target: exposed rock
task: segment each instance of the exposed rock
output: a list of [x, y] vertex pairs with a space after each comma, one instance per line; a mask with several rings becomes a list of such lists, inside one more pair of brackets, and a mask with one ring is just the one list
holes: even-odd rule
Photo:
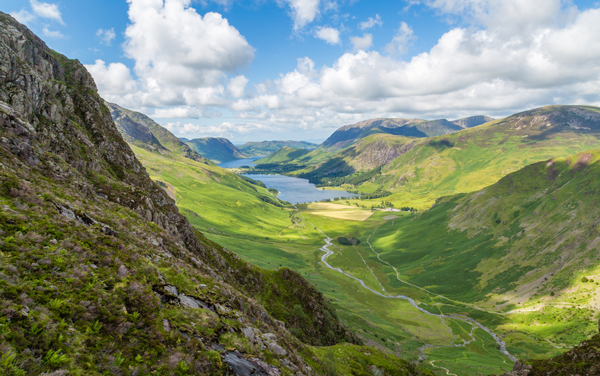
[[287, 351], [285, 350], [275, 342], [269, 342], [268, 345], [269, 350], [275, 354], [280, 356], [284, 356], [287, 355]]
[[118, 277], [120, 278], [124, 278], [128, 276], [129, 274], [129, 270], [123, 265], [122, 265], [118, 268], [117, 273]]
[[240, 353], [236, 352], [228, 352], [223, 356], [223, 360], [233, 371], [234, 375], [243, 376], [251, 376], [256, 375], [255, 371], [258, 370], [256, 366], [244, 358]]
[[167, 285], [165, 287], [164, 285], [164, 290], [168, 293], [174, 296], [179, 296], [177, 288], [175, 286]]

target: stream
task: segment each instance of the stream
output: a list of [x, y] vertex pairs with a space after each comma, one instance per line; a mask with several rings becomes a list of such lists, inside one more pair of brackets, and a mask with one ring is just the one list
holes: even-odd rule
[[[435, 347], [463, 347], [476, 340], [473, 334], [475, 327], [482, 329], [490, 335], [500, 347], [500, 351], [515, 363], [518, 359], [508, 352], [506, 348], [506, 343], [497, 335], [493, 331], [472, 318], [450, 314], [438, 314], [432, 313], [422, 308], [410, 297], [403, 295], [391, 295], [382, 288], [383, 293], [374, 290], [366, 285], [364, 281], [343, 271], [342, 269], [331, 266], [327, 261], [328, 257], [335, 253], [328, 248], [333, 246], [332, 239], [325, 234], [313, 225], [323, 236], [326, 244], [319, 249], [325, 253], [321, 256], [321, 260], [325, 266], [359, 282], [361, 286], [375, 294], [384, 298], [401, 299], [406, 300], [415, 308], [421, 312], [428, 315], [438, 317], [444, 322], [444, 319], [453, 319], [465, 322], [473, 326], [470, 334], [471, 340], [467, 341], [463, 340], [463, 344], [455, 344], [444, 346], [438, 346], [426, 345], [420, 348], [421, 360], [426, 358], [423, 349]], [[375, 252], [371, 245], [371, 249]], [[380, 284], [379, 280], [375, 277]], [[449, 328], [451, 332], [453, 331]]]

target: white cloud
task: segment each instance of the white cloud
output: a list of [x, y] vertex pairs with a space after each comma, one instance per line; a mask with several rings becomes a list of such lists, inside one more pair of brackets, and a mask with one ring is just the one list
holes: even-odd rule
[[372, 46], [373, 42], [373, 38], [372, 34], [368, 33], [364, 33], [362, 37], [354, 36], [356, 37], [351, 37], [350, 40], [353, 45], [355, 51], [362, 50], [367, 50]]
[[383, 23], [379, 14], [376, 14], [375, 18], [369, 17], [367, 21], [364, 21], [359, 24], [359, 28], [362, 30], [365, 30], [373, 27], [377, 25], [377, 26], [381, 26], [384, 24]]
[[318, 39], [322, 39], [323, 40], [329, 44], [333, 45], [341, 43], [340, 42], [340, 34], [339, 30], [334, 28], [328, 27], [320, 27], [315, 30], [315, 35]]
[[224, 137], [231, 138], [232, 135], [237, 134], [246, 134], [270, 129], [271, 127], [256, 123], [236, 123], [224, 122], [219, 125], [204, 125], [189, 123], [182, 124], [181, 122], [177, 122], [173, 123], [168, 123], [164, 126], [177, 136], [205, 137], [209, 136], [218, 137]]
[[105, 62], [99, 59], [92, 65], [85, 65], [86, 68], [92, 75], [98, 87], [99, 92], [108, 100], [112, 102], [116, 98], [123, 94], [131, 94], [136, 92], [137, 86], [131, 75], [129, 68], [121, 63], [112, 63], [107, 66]]
[[402, 54], [406, 52], [411, 41], [415, 38], [413, 30], [405, 22], [401, 22], [400, 26], [390, 43], [386, 45], [385, 49], [387, 53], [394, 54]]
[[112, 29], [103, 30], [105, 29], [100, 29], [96, 32], [96, 36], [100, 38], [101, 39], [101, 43], [106, 45], [107, 46], [111, 46], [112, 41], [115, 39], [116, 35], [114, 28], [110, 28]]
[[58, 39], [62, 38], [65, 36], [59, 31], [52, 31], [50, 30], [46, 27], [43, 28], [43, 33], [46, 37]]
[[244, 76], [242, 75], [230, 79], [229, 83], [227, 87], [232, 96], [237, 98], [242, 97], [245, 95], [245, 88], [249, 80]]
[[[128, 0], [130, 23], [125, 32], [126, 41], [123, 45], [126, 56], [134, 60], [135, 84], [137, 91], [115, 93], [115, 83], [110, 77], [102, 73], [108, 69], [102, 65], [91, 72], [99, 86], [101, 95], [113, 95], [112, 101], [132, 108], [186, 106], [226, 106], [225, 93], [225, 84], [228, 80], [227, 76], [246, 66], [254, 58], [254, 50], [242, 35], [219, 14], [210, 12], [202, 16], [191, 6], [191, 0]], [[98, 34], [110, 39], [112, 29], [108, 31], [103, 30]], [[233, 84], [232, 89], [238, 89], [233, 95], [240, 94], [239, 87], [241, 83], [238, 78], [237, 86]], [[127, 69], [127, 86], [131, 83], [131, 72]], [[126, 67], [121, 64], [118, 69], [121, 74], [125, 74]], [[115, 99], [117, 93], [120, 97]]]
[[320, 0], [277, 0], [282, 1], [289, 5], [291, 9], [294, 22], [294, 30], [297, 31], [314, 20], [319, 13]]
[[[132, 26], [148, 25], [128, 36], [136, 46], [126, 45], [128, 53], [136, 62], [137, 87], [125, 65], [117, 67], [96, 62], [94, 76], [108, 76], [111, 69], [121, 71], [124, 82], [133, 82], [135, 89], [128, 91], [117, 81], [98, 85], [106, 91], [120, 92], [121, 105], [157, 107], [155, 118], [209, 117], [217, 110], [224, 110], [242, 124], [227, 122], [217, 125], [197, 125], [184, 121], [170, 125], [176, 134], [201, 135], [234, 135], [249, 132], [265, 133], [278, 131], [299, 132], [303, 129], [325, 133], [343, 125], [374, 117], [456, 118], [477, 113], [499, 116], [546, 104], [600, 104], [600, 15], [600, 9], [576, 11], [557, 0], [545, 0], [546, 8], [537, 0], [531, 0], [539, 9], [510, 0], [425, 0], [427, 4], [445, 18], [462, 17], [458, 26], [450, 26], [433, 47], [410, 58], [402, 56], [416, 35], [408, 25], [402, 22], [385, 52], [370, 50], [373, 41], [371, 33], [350, 38], [355, 51], [343, 54], [334, 63], [319, 67], [308, 57], [299, 59], [296, 69], [278, 74], [276, 78], [252, 85], [237, 70], [249, 62], [254, 52], [239, 33], [218, 16], [219, 22], [213, 22], [222, 32], [206, 31], [207, 38], [223, 41], [223, 34], [240, 43], [215, 43], [225, 49], [218, 53], [210, 49], [212, 44], [189, 31], [191, 41], [171, 35], [173, 25], [183, 25], [191, 29], [199, 23], [208, 23], [207, 16], [201, 17], [181, 4], [190, 4], [185, 0], [167, 0], [164, 6], [158, 0], [137, 11], [133, 4], [143, 0], [130, 0]], [[251, 52], [240, 60], [238, 52], [224, 52], [231, 46], [243, 46], [242, 50]], [[191, 50], [197, 44], [204, 55], [197, 58]], [[152, 14], [143, 22], [138, 20], [139, 12]], [[218, 64], [210, 56], [221, 58]]]
[[193, 106], [178, 106], [180, 107], [169, 108], [165, 108], [155, 109], [153, 114], [151, 116], [154, 118], [164, 118], [168, 119], [181, 118], [203, 118], [218, 117], [222, 115], [217, 112], [212, 112]]
[[166, 0], [163, 6], [162, 1], [150, 3], [145, 0], [128, 0], [130, 4], [129, 17], [132, 22], [125, 31], [126, 39], [124, 47], [126, 56], [135, 60], [135, 71], [139, 77], [151, 77], [160, 85], [187, 87], [193, 87], [216, 84], [228, 72], [233, 72], [249, 63], [254, 58], [254, 49], [247, 43], [246, 39], [219, 14], [210, 12], [201, 17], [190, 5], [191, 0]]
[[26, 10], [24, 9], [18, 10], [20, 11], [9, 13], [13, 17], [19, 22], [26, 25], [30, 23], [31, 21], [35, 19], [35, 15], [34, 15], [30, 13]]
[[43, 18], [51, 19], [64, 25], [62, 18], [62, 16], [57, 4], [48, 3], [40, 2], [36, 0], [30, 0], [30, 4], [35, 14], [40, 17]]

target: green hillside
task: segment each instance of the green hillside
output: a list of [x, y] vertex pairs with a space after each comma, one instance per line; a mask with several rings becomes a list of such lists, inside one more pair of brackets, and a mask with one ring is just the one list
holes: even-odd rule
[[150, 151], [169, 152], [206, 164], [210, 162], [205, 158], [195, 152], [171, 133], [144, 114], [126, 109], [116, 104], [110, 103], [105, 101], [104, 104], [109, 108], [112, 118], [121, 134], [127, 142]]
[[196, 152], [206, 158], [207, 158], [216, 163], [220, 163], [240, 159], [247, 158], [247, 156], [242, 152], [227, 139], [223, 138], [205, 137], [207, 138], [199, 138], [191, 140], [185, 143]]
[[292, 161], [301, 158], [310, 152], [310, 150], [304, 149], [298, 149], [290, 147], [284, 146], [272, 154], [267, 157], [258, 160], [253, 164], [260, 166], [261, 164], [284, 163]]
[[[0, 374], [10, 376], [39, 375], [233, 375], [249, 369], [261, 375], [325, 374], [366, 375], [373, 371], [407, 376], [422, 374], [412, 364], [374, 348], [367, 348], [341, 325], [333, 305], [299, 274], [288, 269], [262, 270], [213, 242], [191, 226], [164, 189], [166, 184], [153, 182], [120, 133], [83, 64], [50, 50], [40, 39], [8, 15], [0, 12], [0, 55], [0, 70], [25, 79], [0, 84], [0, 133], [2, 137], [0, 183]], [[146, 137], [151, 148], [134, 147], [140, 154], [158, 157], [154, 170], [184, 161], [198, 184], [210, 184], [207, 179], [222, 180], [241, 192], [254, 191], [252, 181], [245, 187], [243, 179], [219, 174], [217, 166], [188, 158], [168, 141], [169, 133], [141, 132], [136, 140]]]
[[[600, 234], [597, 225], [600, 221], [600, 151], [592, 151], [530, 165], [477, 192], [440, 199], [432, 209], [414, 218], [400, 218], [378, 229], [369, 241], [385, 265], [387, 286], [400, 292], [407, 281], [430, 292], [445, 296], [450, 300], [436, 298], [439, 303], [466, 302], [491, 311], [503, 312], [505, 319], [498, 329], [507, 333], [506, 341], [520, 341], [518, 332], [537, 340], [549, 341], [560, 346], [572, 346], [597, 331], [599, 293], [596, 281], [600, 281], [600, 257], [597, 251]], [[529, 357], [535, 355], [514, 351], [520, 356]], [[444, 305], [429, 309], [445, 311]], [[372, 260], [381, 263], [373, 253]]]
[[[502, 177], [532, 163], [558, 156], [565, 156], [600, 147], [600, 109], [594, 107], [572, 106], [548, 106], [513, 115], [509, 117], [443, 136], [427, 138], [395, 138], [391, 135], [365, 138], [352, 147], [333, 153], [325, 153], [318, 149], [306, 155], [302, 161], [293, 161], [282, 167], [283, 171], [304, 177], [321, 186], [339, 186], [366, 193], [385, 191], [392, 193], [385, 199], [399, 206], [412, 206], [425, 209], [431, 206], [438, 197], [477, 190], [494, 183]], [[361, 155], [366, 150], [377, 149], [369, 143], [382, 145], [385, 139], [397, 144], [388, 156], [394, 156], [393, 161], [386, 158], [376, 158], [377, 163], [362, 163], [369, 154]], [[382, 168], [377, 171], [368, 169], [377, 167], [378, 163]]]
[[287, 147], [297, 149], [302, 149], [311, 150], [315, 149], [318, 145], [309, 142], [303, 141], [263, 141], [261, 142], [248, 142], [238, 147], [243, 153], [249, 157], [258, 156], [266, 156], [276, 152], [283, 147]]

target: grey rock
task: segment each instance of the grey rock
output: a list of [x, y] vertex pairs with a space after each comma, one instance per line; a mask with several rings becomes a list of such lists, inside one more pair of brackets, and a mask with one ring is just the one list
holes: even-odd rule
[[123, 265], [122, 265], [118, 268], [117, 273], [117, 274], [119, 278], [124, 278], [128, 276], [129, 274], [129, 270]]
[[261, 336], [265, 339], [265, 340], [270, 341], [276, 342], [277, 340], [277, 336], [274, 334], [270, 333], [266, 333]]
[[256, 375], [255, 371], [257, 370], [257, 367], [238, 353], [236, 352], [228, 352], [223, 356], [223, 360], [233, 371], [234, 375], [241, 376], [252, 376]]
[[171, 285], [166, 285], [165, 287], [164, 285], [164, 290], [171, 295], [175, 296], [179, 296], [178, 291], [176, 287]]
[[190, 297], [183, 294], [180, 294], [178, 297], [181, 305], [185, 307], [192, 308], [196, 309], [201, 307], [199, 303], [193, 298]]
[[171, 328], [168, 320], [164, 319], [163, 320], [163, 329], [168, 332], [172, 329]]
[[273, 353], [280, 356], [284, 356], [287, 355], [287, 351], [285, 350], [275, 342], [269, 342], [268, 345], [269, 350]]

